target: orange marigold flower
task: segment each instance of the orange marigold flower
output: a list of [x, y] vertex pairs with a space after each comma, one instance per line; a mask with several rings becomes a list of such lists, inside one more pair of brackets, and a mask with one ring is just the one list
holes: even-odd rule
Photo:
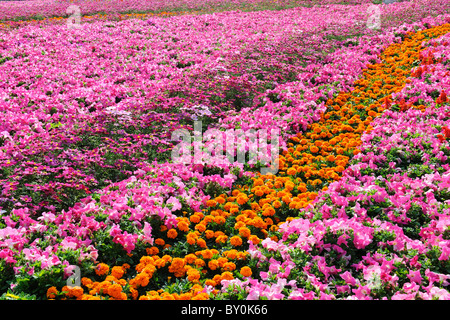
[[264, 184], [264, 181], [260, 178], [256, 179], [255, 179], [253, 184], [255, 185], [253, 186], [260, 186]]
[[193, 236], [189, 237], [189, 235], [186, 240], [189, 245], [194, 245], [196, 242], [196, 237], [191, 237]]
[[190, 216], [189, 220], [193, 223], [199, 223], [201, 219], [201, 217], [199, 215], [195, 214], [191, 216]]
[[197, 258], [194, 262], [195, 266], [199, 268], [205, 266], [206, 263], [205, 262], [203, 259]]
[[296, 174], [297, 172], [297, 170], [295, 168], [291, 167], [286, 171], [287, 174], [291, 176]]
[[173, 229], [168, 230], [167, 235], [168, 238], [174, 239], [176, 238], [178, 234], [176, 230], [172, 228]]
[[197, 269], [193, 268], [192, 268], [187, 271], [188, 278], [187, 276], [188, 281], [193, 282], [198, 282], [200, 278], [200, 273]]
[[238, 236], [234, 236], [230, 238], [230, 241], [231, 245], [236, 246], [234, 247], [242, 245], [242, 238]]
[[215, 242], [219, 244], [221, 243], [225, 243], [227, 241], [228, 237], [229, 236], [223, 235], [219, 235], [218, 237], [217, 235]]
[[163, 246], [165, 243], [166, 242], [162, 239], [160, 238], [156, 238], [154, 243], [157, 245]]
[[260, 243], [260, 237], [259, 239], [256, 235], [252, 235], [249, 237], [249, 241], [250, 241], [255, 245], [256, 245]]
[[[131, 267], [128, 263], [124, 263], [122, 266], [122, 269], [123, 267], [125, 271], [126, 270], [130, 268]], [[156, 254], [160, 251], [155, 247], [158, 251]]]
[[221, 280], [233, 280], [234, 278], [232, 273], [228, 271], [226, 271], [222, 273], [221, 276]]
[[220, 204], [224, 204], [225, 202], [225, 198], [220, 196], [218, 197], [216, 197], [215, 200], [217, 202]]
[[205, 282], [206, 287], [207, 286], [211, 286], [214, 287], [216, 286], [216, 282], [215, 281], [211, 279], [207, 279]]
[[109, 285], [107, 293], [111, 296], [115, 298], [120, 298], [122, 291], [122, 287], [118, 284], [114, 284], [110, 286]]
[[278, 200], [277, 200], [273, 202], [273, 207], [276, 208], [280, 208], [282, 205], [282, 203]]
[[184, 259], [185, 259], [185, 260], [188, 264], [192, 264], [197, 258], [196, 255], [191, 253], [191, 254], [186, 255]]
[[217, 270], [215, 269], [219, 268], [219, 264], [218, 260], [214, 259], [212, 261], [211, 259], [208, 263], [208, 268], [212, 270]]
[[313, 153], [317, 153], [319, 150], [320, 149], [316, 146], [314, 145], [310, 147], [310, 151]]
[[169, 267], [169, 272], [171, 272], [173, 273], [179, 270], [184, 268], [185, 264], [185, 260], [181, 258], [174, 258], [172, 261], [171, 265]]
[[87, 287], [90, 288], [93, 286], [93, 281], [90, 279], [86, 277], [84, 277], [81, 279], [81, 283], [82, 285]]
[[56, 294], [58, 294], [58, 291], [55, 286], [51, 286], [53, 287], [48, 288], [46, 295], [48, 299], [54, 299], [56, 298]]
[[200, 238], [198, 238], [197, 241], [197, 245], [201, 247], [201, 248], [205, 248], [207, 247], [206, 242], [204, 239]]
[[214, 236], [214, 231], [210, 230], [206, 230], [205, 233], [206, 238], [209, 239], [213, 238]]
[[201, 254], [204, 259], [211, 259], [213, 256], [213, 251], [209, 250], [203, 250], [198, 253]]
[[217, 202], [214, 200], [208, 200], [206, 203], [207, 206], [209, 207], [213, 207], [217, 205]]
[[163, 268], [166, 264], [166, 261], [163, 259], [157, 259], [155, 262], [155, 266], [159, 268]]
[[185, 221], [179, 221], [177, 225], [177, 227], [180, 231], [187, 232], [189, 229], [189, 224]]
[[236, 269], [236, 265], [232, 262], [225, 262], [223, 266], [223, 270], [228, 271], [234, 271]]
[[124, 275], [125, 271], [122, 267], [118, 266], [114, 266], [111, 270], [111, 275], [116, 278], [119, 279]]
[[239, 228], [239, 234], [241, 237], [248, 238], [251, 234], [251, 230], [246, 227], [243, 227]]
[[195, 227], [194, 229], [200, 232], [204, 232], [206, 229], [206, 227], [204, 223], [198, 223]]
[[149, 255], [155, 255], [159, 253], [159, 249], [158, 248], [153, 246], [154, 247], [146, 248], [146, 253]]
[[220, 224], [224, 224], [226, 221], [226, 219], [222, 216], [217, 216], [215, 217], [214, 218], [214, 222], [220, 225]]
[[245, 266], [240, 269], [240, 274], [245, 277], [250, 277], [252, 275], [252, 271], [250, 267], [246, 266]]
[[242, 205], [248, 202], [249, 199], [247, 195], [242, 193], [237, 197], [236, 201], [241, 205]]
[[100, 276], [107, 274], [109, 270], [109, 266], [107, 264], [103, 263], [99, 263], [95, 269], [95, 273]]

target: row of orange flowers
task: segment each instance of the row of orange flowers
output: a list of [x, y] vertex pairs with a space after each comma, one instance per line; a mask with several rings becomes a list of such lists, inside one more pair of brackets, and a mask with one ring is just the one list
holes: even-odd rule
[[[154, 246], [147, 249], [147, 253], [134, 268], [128, 265], [110, 266], [100, 263], [95, 271], [102, 280], [82, 279], [82, 287], [64, 287], [59, 290], [52, 286], [46, 295], [51, 299], [61, 295], [67, 298], [88, 299], [206, 299], [218, 292], [222, 280], [230, 280], [235, 278], [258, 277], [257, 269], [246, 251], [249, 242], [257, 244], [267, 237], [277, 241], [277, 230], [281, 224], [294, 218], [302, 208], [308, 207], [321, 190], [326, 192], [328, 184], [340, 178], [352, 156], [358, 154], [362, 133], [371, 130], [370, 122], [392, 104], [391, 94], [402, 89], [410, 75], [413, 62], [420, 60], [421, 42], [427, 37], [435, 38], [450, 31], [450, 23], [414, 33], [409, 33], [403, 42], [390, 45], [381, 55], [382, 63], [370, 65], [364, 70], [362, 78], [354, 83], [355, 89], [351, 92], [341, 92], [335, 99], [327, 101], [327, 110], [322, 116], [319, 122], [311, 124], [305, 133], [300, 132], [288, 142], [288, 148], [279, 157], [279, 174], [261, 175], [252, 179], [250, 185], [236, 186], [230, 195], [222, 194], [207, 202], [207, 206], [201, 212], [187, 213], [178, 218], [178, 228], [171, 229], [161, 228], [165, 236], [156, 240]], [[168, 285], [178, 282], [191, 284], [188, 291], [176, 292]], [[185, 242], [188, 253], [176, 256], [174, 247]], [[413, 105], [409, 107], [424, 109], [424, 105]], [[165, 288], [155, 287], [162, 283], [166, 284]]]

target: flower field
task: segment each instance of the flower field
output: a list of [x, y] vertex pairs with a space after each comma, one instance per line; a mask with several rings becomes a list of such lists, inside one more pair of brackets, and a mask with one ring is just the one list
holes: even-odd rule
[[[2, 2], [0, 10], [0, 299], [159, 300], [344, 299], [357, 300], [450, 299], [450, 146], [450, 4], [446, 1], [409, 1], [385, 5], [376, 1], [252, 0], [92, 1], [38, 1]], [[207, 158], [215, 144], [195, 139], [199, 131], [209, 131], [225, 142], [229, 133], [279, 129], [280, 135], [272, 138], [279, 150], [275, 171], [261, 173], [265, 163], [238, 160], [238, 146], [225, 156]], [[184, 149], [199, 151], [200, 162], [178, 163], [172, 157], [179, 141], [173, 138], [175, 131], [193, 134]], [[82, 14], [77, 28], [67, 23], [71, 19], [67, 7], [77, 5]], [[367, 27], [377, 9], [380, 27]], [[244, 141], [244, 150], [251, 150], [250, 141]]]

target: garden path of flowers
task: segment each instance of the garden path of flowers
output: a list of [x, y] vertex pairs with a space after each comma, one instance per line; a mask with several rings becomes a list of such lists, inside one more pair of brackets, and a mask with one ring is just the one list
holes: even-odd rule
[[[2, 81], [0, 95], [0, 187], [0, 291], [2, 298], [51, 299], [450, 299], [447, 288], [450, 271], [450, 222], [449, 105], [450, 81], [449, 72], [450, 15], [445, 13], [376, 33], [355, 21], [367, 21], [365, 5], [298, 8], [280, 11], [243, 12], [225, 12], [212, 15], [106, 21], [93, 19], [84, 29], [68, 31], [52, 20], [16, 26], [0, 35], [0, 65]], [[279, 128], [282, 132], [278, 174], [259, 175], [258, 167], [216, 158], [213, 163], [185, 165], [167, 162], [167, 155], [173, 145], [169, 140], [170, 132], [184, 127], [191, 131], [193, 119], [201, 119], [207, 127], [222, 130]], [[77, 265], [81, 272], [81, 286], [70, 286], [65, 283]], [[409, 4], [396, 4], [385, 8], [390, 15], [407, 8]], [[149, 40], [157, 54], [148, 59]], [[48, 41], [61, 33], [64, 41]], [[358, 19], [343, 18], [351, 11]]]
[[[83, 287], [63, 288], [67, 296], [82, 299], [109, 297], [120, 299], [206, 299], [210, 296], [231, 299], [254, 298], [296, 299], [371, 298], [422, 298], [449, 297], [448, 291], [442, 288], [446, 283], [448, 268], [448, 205], [437, 205], [436, 197], [447, 199], [449, 193], [445, 191], [450, 177], [442, 174], [446, 168], [427, 174], [427, 167], [432, 153], [436, 162], [445, 162], [449, 153], [446, 140], [450, 135], [450, 130], [442, 126], [449, 115], [444, 116], [442, 104], [448, 101], [444, 92], [440, 92], [434, 107], [401, 99], [396, 112], [392, 108], [392, 96], [423, 74], [423, 70], [436, 71], [435, 64], [444, 61], [432, 53], [448, 50], [448, 41], [432, 42], [434, 49], [425, 51], [420, 45], [424, 40], [441, 36], [450, 32], [450, 23], [414, 33], [407, 33], [403, 42], [390, 45], [380, 57], [382, 62], [368, 66], [352, 92], [340, 94], [326, 103], [327, 109], [319, 121], [308, 126], [308, 130], [292, 138], [288, 149], [280, 158], [280, 172], [276, 175], [263, 175], [252, 179], [250, 186], [235, 186], [231, 196], [222, 194], [206, 202], [208, 208], [177, 219], [177, 226], [169, 229], [162, 227], [163, 236], [157, 239], [135, 267], [137, 273], [130, 280], [123, 277], [131, 267], [127, 264], [112, 266], [102, 263], [97, 266], [96, 275], [105, 277], [103, 281], [83, 277]], [[176, 285], [157, 290], [147, 290], [150, 280], [166, 276], [184, 279], [194, 284], [188, 292], [176, 292]], [[186, 239], [187, 255], [178, 257], [160, 253], [165, 246], [165, 239]], [[411, 146], [407, 138], [426, 155], [416, 159], [416, 163], [405, 164], [402, 160], [402, 145]], [[59, 290], [53, 287], [48, 290], [48, 297], [55, 297]], [[234, 249], [220, 251], [222, 244], [228, 242]], [[391, 145], [389, 149], [379, 144], [370, 144], [371, 139]], [[247, 240], [251, 243], [248, 252], [240, 249]], [[443, 134], [430, 142], [430, 132]], [[410, 78], [411, 70], [417, 61], [421, 62]], [[343, 180], [340, 175], [352, 160]], [[231, 226], [235, 231], [224, 233]], [[259, 273], [258, 280], [250, 277]], [[425, 174], [427, 179], [416, 179]], [[314, 190], [323, 190], [319, 196]]]

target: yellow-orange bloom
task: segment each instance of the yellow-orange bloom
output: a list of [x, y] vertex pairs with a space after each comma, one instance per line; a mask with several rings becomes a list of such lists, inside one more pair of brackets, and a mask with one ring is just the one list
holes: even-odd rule
[[48, 288], [46, 295], [48, 299], [54, 299], [56, 298], [56, 294], [58, 294], [58, 291], [55, 286], [51, 286], [53, 287]]
[[174, 239], [176, 238], [178, 234], [176, 230], [174, 229], [170, 229], [169, 231], [168, 229], [167, 236], [169, 238]]
[[242, 238], [238, 236], [234, 236], [230, 238], [230, 241], [231, 245], [236, 246], [234, 247], [242, 245]]

